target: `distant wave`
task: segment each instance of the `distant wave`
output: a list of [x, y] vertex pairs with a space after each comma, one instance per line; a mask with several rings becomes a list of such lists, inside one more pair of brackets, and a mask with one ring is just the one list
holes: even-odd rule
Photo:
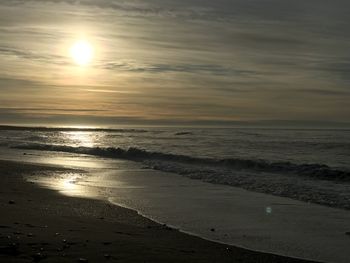
[[70, 131], [82, 131], [103, 132], [121, 132], [138, 133], [142, 133], [149, 132], [149, 130], [133, 128], [128, 129], [128, 128], [119, 129], [113, 128], [89, 128], [69, 127], [34, 127], [18, 126], [14, 126], [0, 125], [0, 130], [9, 131], [43, 131], [41, 132], [50, 131], [61, 131], [65, 132]]
[[0, 147], [5, 147], [3, 146], [7, 147], [11, 144], [8, 142], [0, 142]]
[[200, 158], [183, 155], [169, 154], [171, 153], [152, 152], [136, 148], [131, 148], [127, 149], [108, 147], [110, 148], [90, 147], [77, 147], [58, 145], [37, 144], [33, 143], [15, 146], [12, 148], [22, 149], [26, 149], [46, 151], [56, 151], [92, 155], [102, 157], [124, 159], [138, 161], [152, 161], [152, 160], [169, 162], [182, 163], [198, 166], [199, 169], [204, 166], [208, 167], [223, 168], [233, 170], [244, 170], [258, 172], [292, 174], [306, 176], [316, 179], [339, 181], [350, 181], [350, 171], [333, 168], [323, 164], [297, 164], [289, 162], [269, 162], [261, 159], [254, 160], [234, 158], [222, 159], [204, 158]]
[[193, 132], [179, 132], [175, 133], [176, 136], [187, 135], [193, 135]]

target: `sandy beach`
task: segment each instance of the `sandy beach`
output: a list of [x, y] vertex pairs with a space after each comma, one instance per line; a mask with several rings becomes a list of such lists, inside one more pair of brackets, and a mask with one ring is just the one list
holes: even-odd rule
[[124, 262], [309, 262], [302, 260], [294, 259], [251, 251], [209, 241], [182, 233], [166, 226], [157, 224], [139, 215], [134, 211], [96, 200], [68, 197], [62, 195], [54, 191], [40, 188], [22, 179], [24, 175], [50, 171], [64, 171], [65, 168], [43, 165], [25, 164], [16, 162], [0, 161], [1, 185], [0, 207], [2, 215], [0, 219], [0, 262]]

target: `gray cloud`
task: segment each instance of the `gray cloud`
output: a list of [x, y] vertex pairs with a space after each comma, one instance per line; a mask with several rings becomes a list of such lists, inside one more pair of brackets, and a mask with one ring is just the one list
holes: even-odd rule
[[140, 65], [136, 63], [128, 62], [107, 62], [100, 67], [111, 70], [117, 70], [133, 72], [139, 72], [162, 73], [172, 72], [187, 73], [204, 73], [216, 75], [254, 75], [258, 74], [257, 72], [250, 70], [236, 69], [213, 64], [160, 64], [156, 64]]
[[37, 84], [39, 84], [38, 83], [32, 80], [23, 79], [17, 78], [4, 77], [0, 77], [0, 88], [3, 88], [7, 86], [10, 86], [11, 88], [15, 86], [31, 86]]
[[38, 62], [58, 65], [62, 65], [62, 66], [70, 64], [65, 57], [61, 56], [58, 56], [50, 54], [46, 54], [42, 52], [36, 51], [38, 52], [34, 52], [29, 50], [22, 50], [14, 48], [4, 46], [0, 46], [0, 56], [2, 55], [9, 56], [21, 59], [25, 59]]
[[102, 0], [97, 1], [95, 0], [82, 0], [78, 1], [74, 0], [9, 0], [6, 4], [17, 5], [32, 3], [48, 3], [59, 4], [63, 3], [78, 7], [81, 6], [90, 7], [94, 7], [102, 9], [110, 9], [118, 11], [128, 12], [130, 15], [135, 14], [145, 16], [169, 16], [173, 17], [180, 16], [192, 16], [197, 12], [194, 10], [176, 10], [172, 9], [161, 3], [152, 4], [151, 1], [124, 1]]
[[95, 109], [85, 109], [65, 108], [26, 108], [12, 107], [8, 107], [6, 108], [0, 108], [0, 111], [4, 113], [5, 112], [9, 113], [28, 112], [45, 112], [43, 113], [50, 112], [104, 112], [107, 110]]
[[316, 69], [317, 69], [326, 73], [328, 78], [337, 79], [341, 78], [340, 79], [345, 82], [349, 84], [350, 82], [350, 59], [346, 60], [345, 58], [339, 58], [339, 60], [337, 61], [332, 61], [332, 60], [317, 64]]
[[[106, 62], [101, 64], [95, 64], [94, 67], [110, 70], [121, 71], [125, 71], [137, 73], [141, 73], [145, 72], [152, 73], [164, 73], [168, 72], [189, 73], [203, 73], [217, 75], [256, 75], [259, 73], [255, 71], [246, 69], [236, 69], [219, 65], [211, 64], [139, 64], [135, 62], [125, 62], [121, 61], [115, 62], [110, 62]], [[53, 64], [62, 66], [72, 64], [66, 57], [30, 51], [28, 50], [21, 50], [9, 47], [0, 47], [0, 55], [11, 56], [17, 58], [40, 62], [41, 63]]]

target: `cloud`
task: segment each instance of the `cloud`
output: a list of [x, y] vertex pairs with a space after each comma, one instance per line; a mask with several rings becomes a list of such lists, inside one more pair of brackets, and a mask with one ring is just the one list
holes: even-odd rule
[[45, 63], [59, 65], [63, 66], [71, 64], [67, 60], [67, 58], [60, 56], [50, 54], [46, 54], [42, 52], [39, 51], [35, 52], [27, 50], [12, 48], [13, 47], [0, 46], [0, 56], [8, 56], [16, 58], [23, 59]]
[[245, 46], [249, 45], [250, 47], [254, 47], [258, 49], [274, 49], [278, 48], [279, 50], [292, 49], [299, 49], [304, 47], [309, 43], [309, 39], [305, 38], [283, 33], [279, 31], [271, 32], [266, 32], [248, 31], [246, 32], [238, 32], [233, 35], [232, 40], [240, 43]]
[[[216, 4], [212, 1], [182, 0], [175, 1], [155, 0], [120, 1], [116, 0], [8, 0], [2, 5], [14, 5], [12, 6], [36, 4], [38, 5], [47, 4], [64, 4], [79, 8], [88, 8], [86, 9], [96, 8], [103, 9], [107, 11], [113, 11], [123, 16], [125, 15], [133, 17], [160, 17], [177, 18], [195, 20], [210, 20], [229, 21], [240, 13], [228, 11], [234, 8], [230, 2], [225, 0], [216, 0]], [[236, 7], [240, 5], [240, 3], [236, 3]]]
[[140, 92], [134, 91], [124, 90], [120, 90], [104, 89], [100, 89], [94, 88], [96, 89], [80, 89], [83, 91], [98, 93], [109, 93], [126, 94], [137, 94]]
[[0, 88], [4, 88], [8, 86], [9, 86], [12, 88], [15, 86], [22, 86], [22, 85], [26, 86], [30, 85], [31, 86], [38, 84], [39, 83], [32, 80], [22, 79], [21, 78], [5, 77], [0, 76]]
[[4, 112], [8, 113], [27, 112], [45, 112], [43, 113], [50, 112], [104, 112], [108, 110], [96, 109], [86, 109], [66, 108], [33, 108], [27, 107], [29, 108], [11, 107], [7, 107], [5, 108], [0, 108], [0, 111], [4, 113]]
[[350, 83], [350, 73], [349, 75], [350, 69], [350, 58], [346, 59], [347, 58], [340, 58], [337, 60], [333, 60], [325, 61], [321, 62], [316, 65], [315, 64], [315, 68], [321, 71], [326, 73], [327, 77], [328, 78], [335, 79], [340, 78], [340, 79], [348, 84]]
[[350, 90], [344, 91], [346, 90], [341, 90], [319, 89], [315, 88], [313, 89], [309, 89], [306, 88], [302, 89], [297, 89], [293, 90], [294, 92], [311, 94], [312, 95], [319, 95], [329, 97], [327, 96], [332, 96], [336, 97], [341, 96], [349, 96], [350, 98]]
[[[228, 75], [255, 75], [259, 74], [255, 71], [244, 69], [236, 69], [214, 64], [141, 64], [134, 62], [128, 62], [124, 61], [112, 62], [108, 62], [101, 63], [96, 63], [91, 66], [103, 69], [118, 71], [124, 71], [136, 73], [194, 73], [203, 73], [221, 76]], [[24, 50], [17, 49], [9, 47], [0, 47], [0, 55], [7, 56], [34, 61], [41, 63], [51, 64], [63, 66], [70, 65], [72, 64], [66, 57]]]
[[42, 3], [51, 4], [60, 4], [64, 3], [70, 5], [80, 7], [84, 6], [87, 7], [93, 7], [103, 9], [109, 9], [117, 11], [121, 11], [126, 12], [132, 14], [132, 13], [144, 16], [154, 15], [157, 16], [161, 16], [165, 15], [170, 16], [175, 16], [179, 15], [174, 10], [163, 5], [158, 3], [153, 5], [146, 1], [135, 1], [131, 2], [127, 1], [103, 0], [78, 0], [80, 1], [74, 0], [8, 0], [6, 4], [16, 5], [31, 4], [44, 4]]
[[110, 70], [115, 70], [133, 72], [138, 72], [161, 73], [196, 73], [200, 74], [202, 73], [216, 75], [220, 76], [229, 75], [254, 75], [258, 74], [256, 71], [240, 69], [236, 69], [219, 65], [213, 64], [140, 64], [133, 62], [121, 62], [106, 62], [100, 66], [102, 68]]

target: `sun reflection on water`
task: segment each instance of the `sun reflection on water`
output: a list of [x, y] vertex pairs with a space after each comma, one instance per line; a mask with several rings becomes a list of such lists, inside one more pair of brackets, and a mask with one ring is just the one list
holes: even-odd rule
[[93, 147], [96, 143], [96, 136], [95, 134], [91, 132], [81, 131], [69, 131], [67, 132], [62, 132], [63, 135], [70, 145], [73, 146]]

